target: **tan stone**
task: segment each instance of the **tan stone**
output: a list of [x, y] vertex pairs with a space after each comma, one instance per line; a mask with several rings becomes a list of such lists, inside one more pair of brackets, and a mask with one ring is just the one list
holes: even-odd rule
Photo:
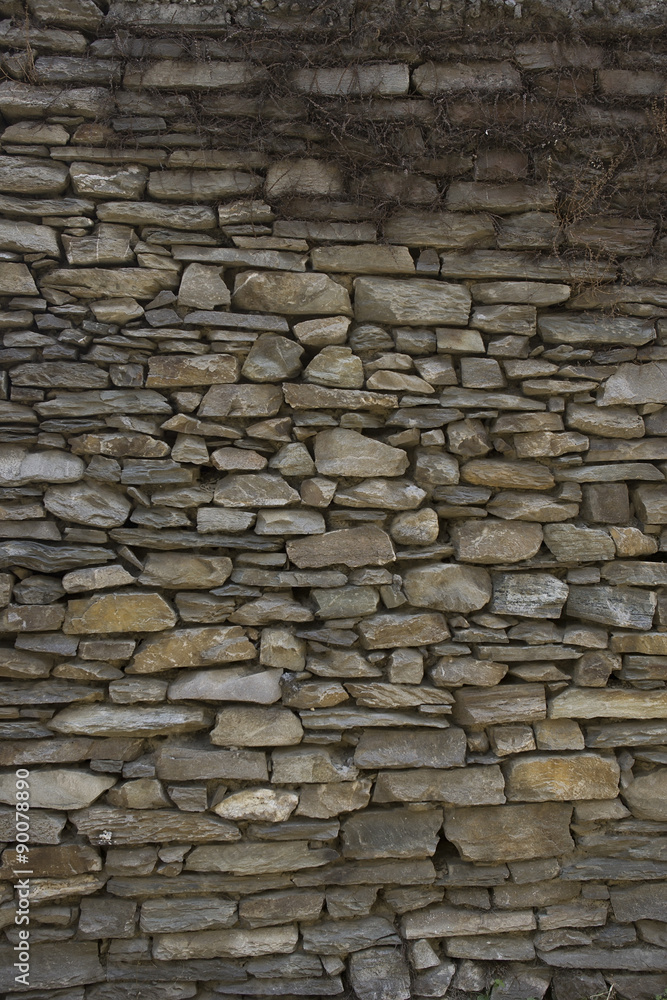
[[352, 310], [349, 295], [345, 288], [326, 275], [318, 273], [268, 272], [245, 271], [236, 276], [232, 302], [236, 308], [272, 313], [278, 312], [297, 316], [318, 315], [352, 315]]
[[133, 673], [152, 673], [176, 668], [210, 666], [219, 663], [225, 663], [251, 659], [256, 655], [255, 648], [247, 638], [242, 627], [224, 625], [177, 630], [144, 640], [137, 649], [128, 672]]
[[403, 577], [404, 591], [410, 604], [419, 607], [426, 607], [441, 611], [454, 611], [464, 613], [480, 609], [491, 599], [491, 577], [484, 569], [443, 563], [435, 563], [410, 569]]
[[232, 562], [227, 556], [205, 556], [180, 553], [155, 552], [148, 554], [139, 582], [145, 586], [162, 587], [169, 589], [191, 588], [196, 589], [209, 589], [222, 585], [228, 578], [232, 569]]
[[637, 690], [586, 688], [571, 688], [555, 696], [549, 704], [549, 718], [564, 718], [587, 719], [604, 718], [635, 719], [643, 720], [650, 719], [667, 718], [667, 692], [659, 690], [642, 692]]
[[374, 526], [363, 528], [342, 529], [317, 535], [287, 541], [287, 555], [291, 562], [301, 569], [308, 568], [320, 568], [338, 564], [354, 567], [368, 565], [381, 566], [393, 561], [395, 554], [390, 538], [384, 531]]
[[362, 620], [358, 627], [362, 644], [367, 649], [378, 649], [398, 647], [426, 645], [441, 642], [450, 636], [444, 616], [436, 612], [421, 613], [412, 611], [399, 611], [378, 614]]
[[570, 754], [553, 756], [542, 754], [515, 758], [504, 763], [507, 801], [524, 801], [533, 802], [557, 800], [598, 799], [614, 799], [618, 793], [619, 768], [615, 759], [592, 753]]
[[533, 557], [541, 547], [543, 536], [541, 525], [524, 522], [508, 522], [500, 520], [487, 519], [481, 522], [468, 521], [451, 529], [451, 536], [457, 559], [467, 562], [490, 564], [516, 563]]
[[355, 317], [358, 321], [419, 326], [430, 325], [444, 325], [459, 326], [467, 324], [470, 310], [470, 294], [464, 285], [452, 284], [420, 278], [403, 281], [389, 278], [356, 278], [355, 283]]
[[555, 484], [553, 476], [545, 466], [529, 462], [516, 462], [493, 459], [477, 459], [464, 464], [461, 470], [461, 476], [464, 481], [476, 485], [484, 485], [509, 489], [531, 489], [544, 490], [551, 489]]
[[268, 708], [242, 705], [226, 707], [218, 714], [215, 727], [210, 734], [211, 742], [217, 745], [232, 747], [283, 746], [297, 744], [302, 740], [303, 728], [296, 714], [287, 709], [278, 707]]
[[661, 767], [647, 773], [639, 773], [622, 792], [622, 796], [633, 815], [639, 819], [654, 821], [664, 823], [667, 819], [667, 767]]
[[513, 804], [485, 807], [457, 808], [445, 808], [445, 837], [455, 844], [463, 860], [492, 864], [506, 863], [510, 861], [552, 857], [570, 853], [574, 848], [569, 829], [572, 806], [564, 803], [545, 803], [541, 804]]
[[193, 356], [187, 355], [171, 355], [149, 358], [146, 386], [163, 388], [174, 387], [205, 386], [224, 383], [232, 383], [238, 381], [239, 369], [238, 360], [231, 355], [219, 354]]
[[165, 599], [157, 593], [147, 593], [140, 591], [125, 591], [121, 593], [111, 593], [99, 594], [89, 598], [69, 601], [63, 629], [65, 633], [155, 632], [170, 628], [176, 624], [177, 616]]
[[386, 476], [400, 476], [407, 470], [409, 462], [406, 452], [351, 430], [336, 428], [318, 433], [315, 440], [315, 462], [318, 474], [351, 477]]

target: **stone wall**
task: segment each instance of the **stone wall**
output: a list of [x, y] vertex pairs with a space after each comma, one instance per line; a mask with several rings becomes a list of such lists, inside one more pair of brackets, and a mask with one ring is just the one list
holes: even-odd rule
[[[667, 53], [658, 4], [440, 3], [424, 5], [112, 3], [108, 12], [89, 0], [10, 0], [1, 4], [0, 163], [0, 839], [0, 987], [9, 1000], [215, 1000], [256, 997], [386, 1000], [491, 994], [492, 1000], [580, 1000], [615, 990], [623, 1000], [651, 1000], [667, 988], [667, 262], [660, 222], [667, 203]], [[30, 986], [16, 981], [15, 877], [31, 871]], [[15, 773], [30, 772], [30, 869], [15, 849]]]

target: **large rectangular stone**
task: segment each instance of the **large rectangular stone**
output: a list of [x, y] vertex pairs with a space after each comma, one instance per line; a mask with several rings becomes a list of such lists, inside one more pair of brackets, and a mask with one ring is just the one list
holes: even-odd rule
[[657, 604], [656, 593], [635, 587], [623, 586], [612, 587], [606, 586], [576, 586], [571, 586], [566, 606], [566, 613], [573, 617], [602, 624], [642, 630], [650, 629]]
[[533, 721], [547, 717], [544, 685], [538, 684], [504, 684], [490, 688], [464, 687], [454, 692], [455, 702], [453, 717], [456, 722], [463, 725], [481, 726], [523, 721]]
[[619, 767], [614, 757], [604, 757], [591, 753], [564, 753], [556, 755], [539, 754], [533, 755], [521, 755], [507, 761], [503, 766], [506, 782], [506, 793], [508, 801], [522, 801], [535, 802], [559, 800], [570, 800], [615, 799], [618, 793]]
[[355, 750], [354, 761], [358, 768], [440, 768], [459, 767], [465, 765], [466, 742], [465, 733], [457, 727], [452, 727], [444, 731], [434, 733], [404, 730], [397, 732], [364, 732]]
[[471, 301], [470, 294], [466, 286], [419, 278], [404, 280], [379, 277], [357, 278], [354, 283], [355, 295], [354, 299], [355, 317], [358, 322], [372, 322], [399, 325], [420, 326], [437, 325], [466, 326], [469, 317]]
[[545, 343], [583, 345], [591, 343], [614, 345], [643, 346], [655, 338], [654, 321], [632, 317], [615, 317], [602, 315], [595, 313], [545, 313], [538, 318], [538, 331]]
[[645, 691], [621, 689], [577, 688], [570, 688], [552, 698], [549, 704], [549, 718], [591, 719], [595, 718], [648, 719], [667, 718], [667, 691], [659, 690]]
[[418, 210], [399, 210], [388, 219], [384, 227], [384, 235], [389, 243], [423, 247], [432, 247], [445, 250], [464, 249], [477, 246], [489, 247], [495, 244], [495, 232], [492, 217], [486, 213], [431, 212]]
[[518, 909], [510, 912], [466, 909], [449, 905], [439, 905], [408, 914], [402, 919], [402, 931], [407, 940], [427, 938], [455, 937], [465, 935], [482, 935], [535, 930], [536, 926], [535, 916], [532, 909]]
[[342, 823], [343, 857], [360, 860], [382, 858], [418, 858], [432, 855], [437, 847], [439, 831], [442, 825], [442, 811], [434, 808], [417, 811], [409, 809], [396, 808], [387, 810], [368, 810], [355, 813]]
[[525, 805], [512, 804], [486, 807], [445, 808], [445, 837], [455, 844], [463, 860], [487, 863], [494, 863], [552, 857], [570, 853], [574, 848], [569, 829], [572, 806], [564, 803], [545, 803]]
[[469, 806], [496, 805], [505, 803], [504, 781], [500, 768], [496, 766], [475, 767], [471, 766], [460, 770], [418, 769], [403, 771], [379, 771], [373, 797], [373, 802], [439, 802], [452, 806]]

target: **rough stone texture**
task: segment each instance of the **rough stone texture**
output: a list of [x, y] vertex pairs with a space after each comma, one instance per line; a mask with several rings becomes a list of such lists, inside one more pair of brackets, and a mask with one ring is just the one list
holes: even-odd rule
[[[663, 6], [656, 0], [370, 3], [163, 3], [30, 0], [3, 4], [0, 187], [0, 812], [0, 993], [44, 1000], [94, 1000], [341, 996], [369, 1000], [481, 995], [496, 1000], [576, 1000], [616, 992], [620, 1000], [652, 1000], [666, 989], [667, 579], [667, 285], [665, 207]], [[15, 825], [30, 800], [31, 987], [15, 979], [16, 885], [25, 855]]]

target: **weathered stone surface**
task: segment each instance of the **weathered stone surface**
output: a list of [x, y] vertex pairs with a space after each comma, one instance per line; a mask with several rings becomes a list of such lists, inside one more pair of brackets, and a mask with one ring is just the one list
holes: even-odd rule
[[343, 823], [342, 829], [344, 857], [360, 859], [398, 857], [412, 858], [433, 855], [437, 844], [437, 835], [442, 823], [442, 812], [434, 809], [421, 812], [412, 812], [409, 808], [377, 811], [369, 810], [352, 816]]
[[462, 477], [464, 481], [476, 485], [482, 485], [513, 489], [527, 489], [546, 490], [552, 488], [555, 480], [547, 468], [536, 463], [524, 462], [512, 462], [494, 459], [476, 459], [465, 464], [462, 468]]
[[[49, 272], [43, 279], [43, 285], [50, 288], [61, 290], [82, 299], [97, 299], [103, 297], [114, 297], [129, 296], [141, 300], [150, 300], [162, 290], [175, 289], [179, 283], [176, 273], [162, 269], [128, 268], [111, 269], [97, 268], [78, 268], [74, 270], [58, 269]], [[132, 210], [136, 207], [133, 203]]]
[[543, 538], [543, 533], [540, 525], [487, 520], [480, 523], [469, 521], [453, 527], [451, 533], [457, 559], [467, 562], [487, 564], [520, 562], [535, 555], [541, 546]]
[[379, 803], [394, 802], [437, 802], [450, 806], [474, 806], [504, 804], [505, 800], [503, 774], [497, 766], [487, 766], [482, 768], [472, 767], [450, 770], [419, 770], [379, 772], [372, 801]]
[[[50, 991], [62, 987], [77, 987], [82, 985], [103, 982], [105, 978], [105, 972], [99, 960], [97, 943], [92, 942], [60, 941], [30, 944], [30, 989]], [[21, 986], [14, 979], [21, 972], [13, 967], [18, 955], [10, 944], [0, 949], [0, 956], [2, 960], [2, 972], [0, 976], [0, 989], [9, 993]]]
[[315, 443], [315, 462], [318, 473], [323, 475], [358, 476], [398, 476], [404, 473], [408, 465], [408, 456], [402, 449], [389, 446], [351, 430], [337, 428], [318, 433]]
[[411, 993], [409, 969], [406, 961], [395, 949], [378, 947], [355, 952], [350, 956], [350, 981], [357, 997], [361, 1000], [409, 1000]]
[[133, 673], [152, 673], [175, 668], [210, 666], [217, 663], [224, 663], [255, 658], [255, 650], [240, 626], [214, 626], [177, 630], [144, 640], [138, 647], [129, 671]]
[[[592, 343], [641, 346], [654, 339], [655, 331], [652, 322], [636, 318], [624, 317], [601, 317], [594, 314], [580, 313], [562, 313], [542, 316], [538, 321], [538, 331], [546, 343], [588, 344]], [[621, 400], [610, 400], [610, 404], [614, 402], [621, 402]]]
[[0, 445], [0, 481], [3, 487], [20, 486], [33, 482], [62, 483], [72, 483], [82, 479], [85, 466], [81, 459], [66, 452], [55, 449], [47, 451], [31, 452], [26, 449], [12, 445]]
[[541, 684], [508, 684], [495, 688], [482, 688], [466, 687], [456, 691], [453, 717], [458, 723], [476, 726], [509, 722], [531, 721], [547, 717], [544, 688]]
[[570, 590], [566, 607], [567, 612], [573, 617], [602, 624], [638, 629], [649, 629], [652, 623], [657, 601], [655, 593], [635, 587], [623, 586], [612, 587], [604, 586], [589, 587], [585, 586], [572, 586]]
[[484, 569], [440, 563], [417, 567], [408, 571], [403, 578], [404, 590], [409, 602], [416, 607], [426, 607], [441, 611], [453, 611], [465, 613], [479, 609], [489, 602], [491, 595], [491, 578]]
[[86, 599], [69, 600], [63, 631], [75, 634], [138, 631], [142, 632], [161, 631], [175, 625], [177, 620], [176, 614], [164, 598], [157, 593], [149, 594], [139, 591], [102, 594]]
[[222, 710], [217, 716], [216, 728], [211, 731], [211, 741], [217, 745], [236, 747], [241, 746], [281, 746], [299, 743], [303, 735], [303, 729], [298, 717], [288, 709], [280, 708], [261, 709], [252, 707], [229, 707]]
[[360, 623], [358, 628], [362, 644], [367, 649], [380, 649], [396, 647], [424, 645], [440, 642], [449, 637], [446, 621], [442, 614], [435, 612], [400, 612], [380, 613], [365, 619]]
[[366, 528], [355, 528], [343, 529], [309, 537], [287, 541], [287, 556], [299, 569], [316, 568], [338, 564], [354, 567], [369, 565], [374, 566], [382, 566], [394, 560], [395, 554], [389, 536], [379, 528], [372, 526]]
[[517, 614], [523, 617], [538, 618], [559, 618], [568, 594], [568, 586], [554, 575], [543, 573], [499, 573], [493, 575], [493, 597], [488, 608], [491, 612], [499, 614]]
[[226, 556], [197, 556], [178, 553], [149, 553], [141, 575], [138, 579], [141, 584], [151, 587], [164, 587], [168, 589], [190, 588], [197, 589], [209, 589], [224, 584], [232, 571], [232, 561]]
[[287, 926], [256, 929], [203, 930], [194, 932], [183, 932], [171, 934], [156, 934], [153, 944], [153, 958], [159, 961], [205, 958], [239, 958], [263, 955], [291, 953], [295, 948], [298, 938], [298, 930], [293, 924]]
[[564, 803], [547, 803], [538, 805], [511, 805], [465, 808], [445, 808], [445, 837], [455, 844], [462, 858], [471, 861], [493, 864], [501, 862], [556, 856], [569, 853], [573, 848], [569, 825], [572, 807]]
[[149, 369], [146, 385], [154, 388], [209, 385], [234, 382], [238, 379], [238, 362], [231, 355], [218, 354], [214, 355], [202, 355], [194, 358], [180, 355], [153, 358], [149, 359]]
[[355, 282], [355, 317], [357, 321], [410, 325], [467, 325], [470, 308], [470, 295], [464, 285], [446, 284], [425, 279], [414, 279], [406, 281], [384, 278], [358, 278]]
[[303, 928], [303, 948], [306, 953], [314, 953], [322, 955], [343, 955], [379, 945], [394, 946], [401, 942], [391, 922], [384, 917], [370, 916], [343, 921], [323, 921]]
[[181, 677], [170, 684], [168, 692], [169, 697], [174, 700], [191, 700], [235, 701], [252, 702], [260, 704], [272, 704], [281, 699], [280, 680], [282, 670], [268, 670], [255, 672], [245, 667], [234, 667], [223, 670], [198, 671]]
[[[35, 771], [30, 780], [30, 797], [31, 807], [36, 809], [45, 808], [70, 810], [87, 807], [105, 791], [115, 783], [115, 778], [103, 775], [96, 775], [80, 770], [62, 768]], [[3, 775], [0, 779], [0, 802], [14, 804], [16, 800], [16, 779], [14, 775]]]
[[137, 708], [114, 705], [98, 705], [67, 708], [57, 713], [50, 721], [50, 728], [60, 733], [79, 733], [91, 736], [151, 736], [166, 734], [186, 733], [204, 729], [210, 721], [210, 715], [200, 707], [154, 706]]
[[667, 696], [662, 692], [645, 692], [620, 689], [572, 688], [554, 696], [549, 705], [549, 718], [601, 718], [652, 719], [667, 718]]
[[453, 727], [443, 732], [433, 733], [413, 731], [391, 732], [384, 733], [368, 732], [363, 734], [355, 750], [354, 761], [359, 768], [390, 768], [413, 767], [442, 768], [463, 766], [465, 759], [465, 736], [462, 730]]
[[588, 753], [553, 756], [539, 755], [524, 759], [516, 758], [507, 762], [504, 766], [506, 781], [506, 794], [509, 801], [537, 801], [591, 799], [611, 799], [618, 794], [619, 769], [615, 760]]
[[132, 505], [122, 493], [105, 486], [83, 482], [76, 484], [49, 487], [44, 494], [44, 506], [52, 513], [63, 520], [102, 528], [120, 526], [126, 521]]
[[622, 792], [623, 798], [633, 814], [640, 819], [659, 821], [664, 822], [667, 815], [667, 803], [665, 792], [667, 785], [667, 768], [658, 768], [646, 774], [637, 774], [634, 779]]
[[248, 271], [238, 274], [235, 280], [232, 302], [238, 308], [272, 313], [277, 311], [291, 315], [351, 315], [351, 306], [349, 296], [346, 290], [327, 276], [322, 274], [272, 273], [268, 272]]

